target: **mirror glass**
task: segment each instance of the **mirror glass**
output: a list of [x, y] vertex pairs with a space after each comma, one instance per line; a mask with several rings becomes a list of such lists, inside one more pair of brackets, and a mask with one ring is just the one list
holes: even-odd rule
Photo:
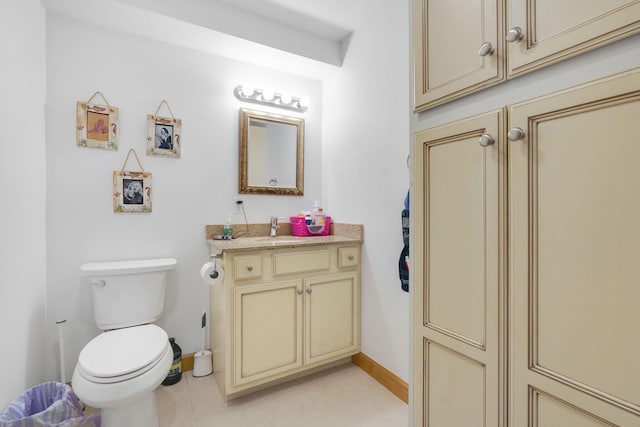
[[239, 189], [240, 193], [296, 195], [303, 195], [303, 187], [304, 166], [303, 162], [304, 144], [304, 119], [245, 109], [240, 109], [240, 170]]

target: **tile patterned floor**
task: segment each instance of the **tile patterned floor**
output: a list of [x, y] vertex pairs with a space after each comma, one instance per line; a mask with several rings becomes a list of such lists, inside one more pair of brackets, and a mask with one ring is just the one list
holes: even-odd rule
[[408, 423], [408, 406], [358, 367], [347, 364], [228, 401], [224, 402], [212, 375], [198, 378], [192, 376], [191, 371], [185, 373], [179, 383], [169, 386], [161, 386], [155, 391], [161, 427], [406, 427]]

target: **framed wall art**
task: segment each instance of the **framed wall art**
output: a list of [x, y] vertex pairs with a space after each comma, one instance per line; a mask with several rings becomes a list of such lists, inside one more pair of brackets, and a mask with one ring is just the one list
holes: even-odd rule
[[[181, 119], [175, 118], [166, 100], [163, 100], [158, 107], [154, 115], [147, 115], [147, 154], [161, 156], [176, 158], [180, 158], [181, 154]], [[164, 103], [166, 106], [171, 117], [164, 117], [157, 115]]]
[[[135, 150], [130, 149], [120, 171], [113, 171], [113, 209], [114, 213], [136, 212], [151, 212], [152, 208], [151, 201], [151, 182], [152, 174], [144, 170]], [[125, 171], [127, 162], [131, 153], [133, 153], [137, 161], [140, 171]]]
[[[76, 146], [99, 148], [111, 150], [117, 150], [118, 112], [118, 108], [111, 106], [107, 101], [101, 92], [96, 92], [85, 102], [77, 102], [76, 133]], [[97, 94], [101, 96], [104, 104], [91, 103]]]

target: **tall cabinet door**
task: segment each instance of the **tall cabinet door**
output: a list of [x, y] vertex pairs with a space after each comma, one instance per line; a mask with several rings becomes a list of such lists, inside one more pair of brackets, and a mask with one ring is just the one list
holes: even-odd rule
[[[413, 0], [414, 80], [414, 107], [417, 112], [435, 105], [467, 94], [503, 79], [503, 52], [504, 46], [502, 34], [503, 18], [503, 0]], [[480, 53], [481, 48], [485, 49]]]
[[640, 72], [636, 70], [546, 97], [512, 106], [510, 110], [509, 174], [510, 186], [510, 227], [511, 345], [513, 352], [511, 359], [512, 426], [640, 426], [640, 369], [638, 364], [640, 320], [640, 142], [637, 129], [640, 117]]
[[414, 246], [412, 251], [414, 299], [414, 389], [414, 426], [436, 427], [501, 426], [504, 420], [505, 364], [504, 268], [503, 255], [505, 248], [504, 217], [505, 213], [504, 146], [502, 141], [504, 112], [500, 110], [462, 121], [417, 133], [415, 137], [414, 190]]
[[[566, 58], [614, 41], [640, 31], [640, 0], [616, 0], [596, 1], [574, 0], [507, 0], [507, 40], [511, 40], [508, 44], [508, 76], [514, 76]], [[519, 28], [521, 32], [521, 37], [517, 36]]]

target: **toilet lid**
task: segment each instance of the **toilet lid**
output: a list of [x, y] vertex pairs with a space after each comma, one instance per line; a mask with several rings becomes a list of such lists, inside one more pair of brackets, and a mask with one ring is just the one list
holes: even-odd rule
[[98, 379], [103, 379], [126, 376], [141, 370], [145, 371], [148, 366], [153, 365], [163, 356], [169, 344], [166, 332], [156, 325], [149, 324], [103, 332], [87, 344], [80, 353], [78, 363], [84, 373]]

